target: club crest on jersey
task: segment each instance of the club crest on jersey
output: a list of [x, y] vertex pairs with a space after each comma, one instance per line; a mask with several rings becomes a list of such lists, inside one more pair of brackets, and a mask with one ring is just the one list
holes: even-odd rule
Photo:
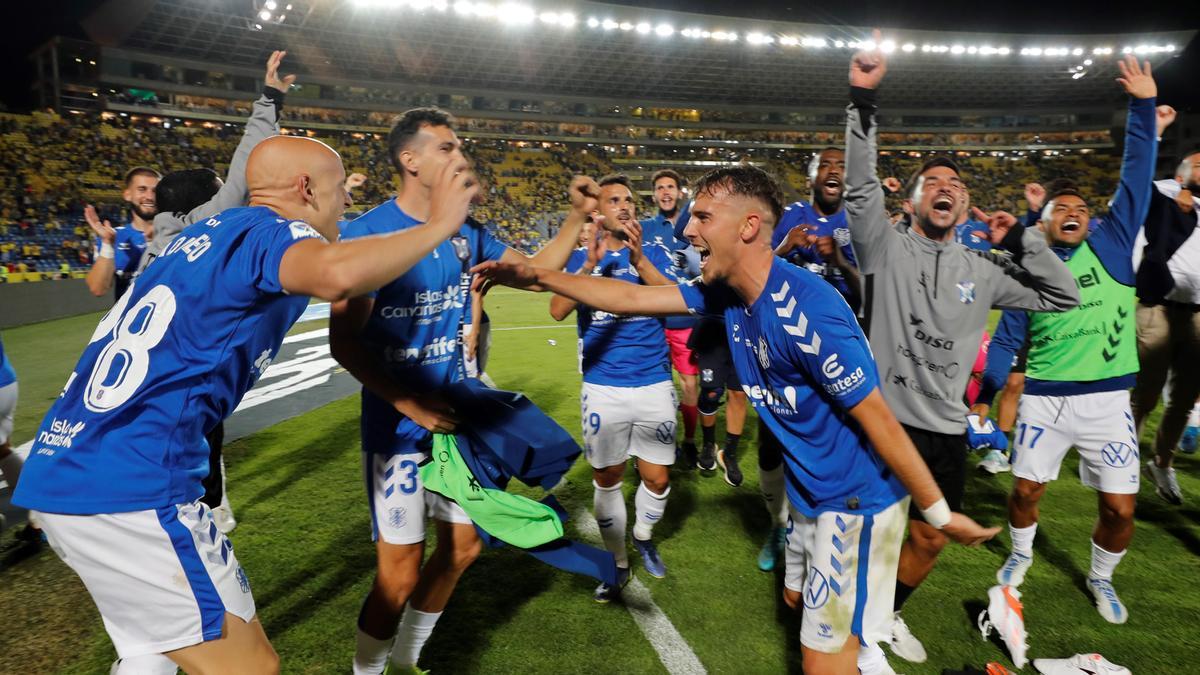
[[236, 577], [240, 587], [240, 589], [244, 594], [248, 594], [251, 590], [248, 578], [243, 568], [239, 565], [236, 572]]
[[758, 342], [757, 353], [760, 366], [765, 370], [770, 369], [770, 359], [766, 341], [761, 335]]
[[966, 304], [970, 304], [974, 302], [976, 298], [975, 285], [974, 281], [968, 281], [964, 280], [959, 282], [957, 286], [959, 293], [960, 302]]
[[470, 258], [470, 250], [469, 243], [466, 237], [459, 235], [450, 239], [456, 258], [462, 262], [467, 262]]

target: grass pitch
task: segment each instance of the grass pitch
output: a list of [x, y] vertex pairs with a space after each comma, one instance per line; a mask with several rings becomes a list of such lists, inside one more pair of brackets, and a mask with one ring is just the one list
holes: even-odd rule
[[[347, 673], [353, 650], [355, 617], [373, 576], [374, 558], [360, 468], [357, 401], [351, 396], [227, 446], [230, 495], [240, 524], [231, 537], [253, 587], [260, 617], [289, 673]], [[1138, 510], [1138, 532], [1115, 580], [1131, 615], [1126, 626], [1109, 626], [1094, 610], [1084, 587], [1096, 496], [1079, 485], [1073, 456], [1043, 501], [1034, 564], [1023, 587], [1031, 657], [1061, 657], [1095, 650], [1141, 674], [1187, 672], [1195, 654], [1191, 621], [1200, 602], [1194, 580], [1200, 578], [1200, 496], [1197, 459], [1181, 456], [1176, 464], [1188, 504], [1178, 509], [1162, 502], [1144, 478]], [[676, 471], [666, 516], [654, 532], [670, 574], [660, 581], [634, 569], [708, 671], [735, 673], [799, 672], [798, 619], [781, 603], [781, 577], [757, 571], [755, 557], [769, 524], [756, 487], [754, 421], [750, 419], [742, 445], [747, 482], [735, 491], [718, 478]], [[422, 665], [434, 672], [618, 673], [666, 671], [625, 608], [591, 601], [593, 581], [559, 572], [511, 550], [488, 550], [465, 576], [423, 654]], [[0, 672], [105, 673], [115, 657], [92, 603], [76, 577], [47, 549], [26, 557], [5, 538], [0, 563]], [[891, 661], [899, 671], [917, 675], [997, 660], [1010, 665], [999, 646], [982, 641], [973, 623], [1008, 549], [1004, 534], [980, 549], [948, 548], [930, 579], [906, 605], [905, 619], [930, 652], [927, 664]], [[547, 313], [547, 297], [502, 290], [489, 297], [488, 312], [497, 329], [488, 370], [500, 387], [523, 391], [569, 430], [579, 429], [575, 335], [571, 321], [556, 326]], [[4, 331], [5, 345], [18, 371], [22, 391], [14, 441], [28, 441], [60, 388], [99, 317], [91, 315]], [[1010, 477], [971, 473], [967, 491], [967, 512], [986, 524], [1003, 524]], [[570, 513], [591, 507], [590, 470], [581, 459], [557, 493]], [[1153, 422], [1142, 438], [1148, 448]], [[632, 475], [625, 491], [632, 502]]]

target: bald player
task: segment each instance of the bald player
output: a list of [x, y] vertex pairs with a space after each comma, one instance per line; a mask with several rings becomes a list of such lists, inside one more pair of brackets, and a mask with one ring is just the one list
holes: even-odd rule
[[[435, 179], [429, 220], [425, 225], [367, 241], [336, 243], [338, 220], [349, 203], [341, 157], [327, 145], [307, 138], [275, 136], [257, 146], [248, 160], [249, 206], [229, 209], [183, 230], [153, 265], [149, 265], [101, 322], [37, 434], [13, 502], [37, 512], [53, 550], [80, 576], [97, 606], [120, 659], [115, 672], [162, 672], [177, 665], [188, 672], [274, 673], [280, 662], [257, 619], [248, 577], [200, 498], [209, 463], [203, 433], [231, 412], [277, 354], [285, 334], [313, 296], [333, 301], [367, 293], [400, 275], [461, 227], [476, 186], [465, 162], [448, 163]], [[125, 666], [150, 660], [156, 668]]]

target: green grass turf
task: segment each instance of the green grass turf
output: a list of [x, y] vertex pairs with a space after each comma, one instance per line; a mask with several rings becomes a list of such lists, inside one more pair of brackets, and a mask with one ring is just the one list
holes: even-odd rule
[[[353, 648], [355, 616], [372, 579], [374, 559], [359, 467], [356, 401], [351, 397], [265, 430], [227, 447], [230, 492], [240, 524], [232, 538], [252, 583], [262, 621], [283, 659], [285, 673], [347, 672]], [[1135, 540], [1117, 575], [1118, 588], [1132, 615], [1126, 626], [1109, 626], [1096, 613], [1084, 588], [1095, 495], [1079, 485], [1073, 456], [1044, 499], [1035, 563], [1023, 587], [1031, 655], [1056, 657], [1095, 650], [1141, 673], [1184, 673], [1195, 654], [1190, 622], [1200, 601], [1194, 580], [1200, 577], [1200, 488], [1196, 459], [1181, 456], [1177, 464], [1189, 506], [1167, 507], [1143, 480]], [[783, 609], [779, 577], [757, 571], [754, 558], [769, 523], [757, 492], [752, 419], [744, 442], [747, 483], [735, 491], [718, 478], [675, 472], [668, 511], [655, 533], [670, 571], [666, 580], [638, 575], [702, 662], [712, 672], [763, 673], [799, 670], [798, 618]], [[423, 655], [423, 665], [437, 672], [663, 672], [657, 657], [624, 608], [591, 602], [592, 581], [561, 573], [510, 550], [489, 551], [467, 572]], [[91, 603], [75, 576], [47, 550], [26, 559], [8, 558], [0, 579], [0, 672], [105, 672], [114, 655]], [[906, 605], [906, 620], [930, 652], [927, 664], [892, 663], [904, 674], [940, 673], [942, 668], [1007, 660], [1001, 649], [980, 639], [973, 622], [1008, 548], [1006, 533], [982, 549], [948, 548], [931, 578]], [[524, 391], [573, 433], [579, 424], [575, 337], [569, 321], [560, 327], [495, 332], [489, 371], [500, 386]], [[5, 331], [5, 343], [21, 376], [22, 408], [16, 440], [26, 440], [62, 383], [96, 321], [91, 316]], [[545, 298], [501, 289], [487, 301], [495, 329], [552, 325]], [[985, 523], [1002, 524], [1010, 478], [971, 474], [967, 492], [968, 512]], [[581, 459], [557, 493], [569, 512], [591, 508], [590, 471]], [[1157, 414], [1142, 438], [1147, 447]]]

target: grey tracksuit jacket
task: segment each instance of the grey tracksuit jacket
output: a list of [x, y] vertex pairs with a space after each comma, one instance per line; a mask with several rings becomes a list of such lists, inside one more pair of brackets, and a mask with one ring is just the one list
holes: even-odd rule
[[187, 227], [228, 209], [245, 205], [248, 200], [248, 187], [246, 177], [246, 167], [249, 155], [256, 145], [269, 137], [280, 134], [279, 120], [284, 94], [268, 87], [263, 95], [253, 105], [251, 115], [248, 119], [243, 136], [230, 162], [224, 184], [210, 200], [185, 214], [159, 213], [154, 218], [154, 236], [143, 253], [137, 272], [139, 275], [145, 267], [163, 252], [177, 234]]
[[935, 242], [910, 229], [901, 233], [890, 225], [884, 205], [884, 195], [876, 172], [877, 134], [873, 105], [849, 106], [846, 137], [846, 215], [861, 274], [871, 277], [871, 290], [867, 312], [869, 342], [878, 366], [882, 394], [898, 419], [905, 425], [943, 434], [962, 434], [966, 431], [964, 394], [991, 308], [1007, 308], [1062, 312], [1079, 304], [1079, 292], [1067, 267], [1049, 248], [1041, 231], [1014, 226], [1001, 245], [1012, 257], [973, 251], [956, 242]]

